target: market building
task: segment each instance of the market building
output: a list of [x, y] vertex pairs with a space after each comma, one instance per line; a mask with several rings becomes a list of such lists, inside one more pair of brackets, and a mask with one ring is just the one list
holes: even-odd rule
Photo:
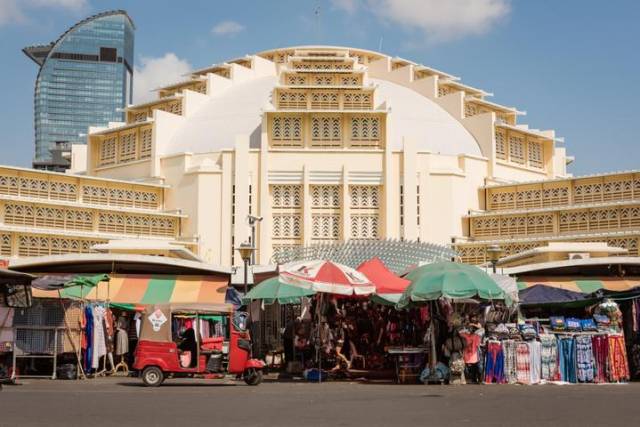
[[95, 244], [121, 239], [142, 239], [183, 246], [207, 263], [230, 266], [243, 263], [234, 248], [253, 239], [257, 264], [272, 264], [280, 252], [295, 248], [349, 241], [407, 240], [454, 246], [465, 262], [484, 263], [487, 245], [498, 243], [510, 255], [558, 240], [606, 242], [637, 256], [636, 196], [640, 183], [634, 172], [575, 178], [566, 169], [573, 159], [552, 130], [538, 130], [521, 123], [521, 110], [491, 102], [489, 92], [463, 84], [458, 77], [405, 59], [350, 47], [300, 46], [257, 53], [193, 71], [184, 80], [158, 89], [158, 99], [126, 108], [126, 121], [89, 129], [86, 146], [73, 146], [71, 174], [41, 173], [10, 167], [0, 169], [2, 255], [20, 257], [91, 251]]

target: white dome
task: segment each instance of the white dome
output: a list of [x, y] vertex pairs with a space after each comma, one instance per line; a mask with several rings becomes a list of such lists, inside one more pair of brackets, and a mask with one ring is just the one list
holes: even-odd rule
[[[263, 110], [271, 105], [272, 92], [278, 80], [274, 75], [252, 79], [242, 83], [236, 84], [209, 100], [195, 112], [187, 116], [173, 136], [172, 141], [162, 154], [171, 154], [183, 152], [204, 153], [233, 148], [236, 135], [250, 135], [251, 147], [259, 148]], [[391, 124], [387, 139], [393, 150], [403, 150], [403, 138], [417, 141], [417, 150], [449, 155], [467, 154], [472, 155], [481, 155], [481, 151], [475, 139], [462, 125], [440, 106], [431, 100], [406, 87], [389, 81], [373, 78], [369, 80], [377, 85], [376, 94], [376, 101], [378, 105], [384, 102], [391, 110], [389, 118]]]
[[392, 150], [399, 150], [403, 148], [403, 137], [417, 142], [418, 150], [448, 155], [468, 154], [481, 156], [481, 152], [478, 144], [474, 137], [466, 130], [462, 124], [436, 103], [411, 89], [389, 81], [371, 78], [371, 81], [378, 86], [376, 90], [376, 102], [386, 102], [391, 111], [388, 119], [391, 123], [391, 128], [387, 136], [387, 143], [391, 144]]

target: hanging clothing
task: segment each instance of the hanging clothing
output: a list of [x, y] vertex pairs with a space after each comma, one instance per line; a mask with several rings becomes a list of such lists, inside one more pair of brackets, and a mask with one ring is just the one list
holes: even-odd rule
[[557, 359], [558, 355], [557, 350], [557, 344], [555, 336], [551, 334], [540, 335], [541, 345], [541, 380], [552, 381], [558, 379], [558, 372]]
[[93, 309], [93, 349], [91, 367], [96, 370], [99, 366], [99, 362], [101, 357], [107, 354], [104, 320], [106, 313], [106, 309], [101, 306], [95, 306]]
[[612, 335], [608, 337], [609, 347], [609, 356], [610, 380], [614, 382], [625, 381], [629, 380], [629, 374], [624, 337], [620, 335]]
[[518, 342], [516, 346], [516, 361], [517, 379], [518, 383], [525, 384], [531, 384], [531, 367], [529, 345], [525, 342]]
[[603, 383], [608, 381], [607, 368], [609, 353], [608, 337], [605, 335], [597, 335], [592, 337], [591, 338], [595, 367], [594, 382], [599, 383]]
[[501, 384], [505, 382], [504, 373], [504, 355], [502, 345], [499, 341], [489, 341], [487, 345], [487, 349], [485, 369], [485, 383], [496, 383]]
[[578, 336], [575, 338], [576, 344], [576, 352], [577, 382], [594, 382], [594, 363], [591, 337], [587, 336]]
[[121, 328], [118, 328], [116, 333], [115, 348], [115, 355], [121, 355], [125, 354], [129, 352], [129, 341], [127, 331]]
[[541, 380], [541, 342], [534, 340], [526, 342], [529, 348], [530, 366], [530, 380], [531, 384], [538, 384]]
[[558, 339], [558, 346], [559, 364], [560, 380], [568, 382], [575, 383], [577, 382], [576, 373], [576, 351], [575, 340], [571, 337], [567, 337]]
[[505, 381], [510, 384], [514, 384], [517, 383], [517, 370], [516, 345], [516, 341], [512, 340], [503, 340], [504, 362], [504, 371]]
[[462, 337], [464, 341], [464, 345], [463, 356], [465, 364], [476, 364], [478, 361], [478, 348], [480, 344], [481, 338], [479, 334], [473, 333], [462, 332], [458, 334]]
[[85, 372], [90, 373], [92, 369], [93, 352], [94, 344], [93, 339], [94, 331], [93, 324], [94, 320], [93, 315], [93, 311], [91, 306], [85, 306], [85, 327], [84, 334], [86, 338], [86, 345], [83, 359]]

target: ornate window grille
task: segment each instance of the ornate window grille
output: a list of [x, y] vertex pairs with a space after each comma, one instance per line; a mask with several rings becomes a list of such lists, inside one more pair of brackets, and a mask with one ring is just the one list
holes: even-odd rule
[[99, 166], [104, 166], [108, 165], [115, 164], [116, 160], [116, 146], [117, 140], [116, 136], [109, 136], [103, 140], [100, 144], [99, 157]]
[[272, 126], [271, 133], [272, 145], [278, 147], [302, 147], [303, 143], [302, 134], [303, 136], [302, 117], [298, 116], [274, 116], [272, 119]]
[[316, 147], [340, 147], [342, 144], [342, 122], [340, 116], [313, 116], [311, 119], [311, 146]]
[[381, 143], [381, 132], [380, 117], [363, 116], [355, 116], [351, 118], [351, 145], [354, 147], [380, 147]]

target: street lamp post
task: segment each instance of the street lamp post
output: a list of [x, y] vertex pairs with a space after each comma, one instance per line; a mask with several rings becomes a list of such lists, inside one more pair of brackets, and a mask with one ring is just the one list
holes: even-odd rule
[[487, 247], [486, 251], [489, 255], [489, 259], [491, 263], [493, 270], [493, 274], [496, 274], [496, 269], [497, 263], [501, 257], [501, 256], [503, 252], [502, 248], [498, 245], [489, 245], [491, 246]]
[[244, 294], [246, 295], [248, 292], [248, 269], [250, 260], [255, 249], [251, 243], [241, 243], [239, 247], [235, 249], [239, 252], [244, 264]]

